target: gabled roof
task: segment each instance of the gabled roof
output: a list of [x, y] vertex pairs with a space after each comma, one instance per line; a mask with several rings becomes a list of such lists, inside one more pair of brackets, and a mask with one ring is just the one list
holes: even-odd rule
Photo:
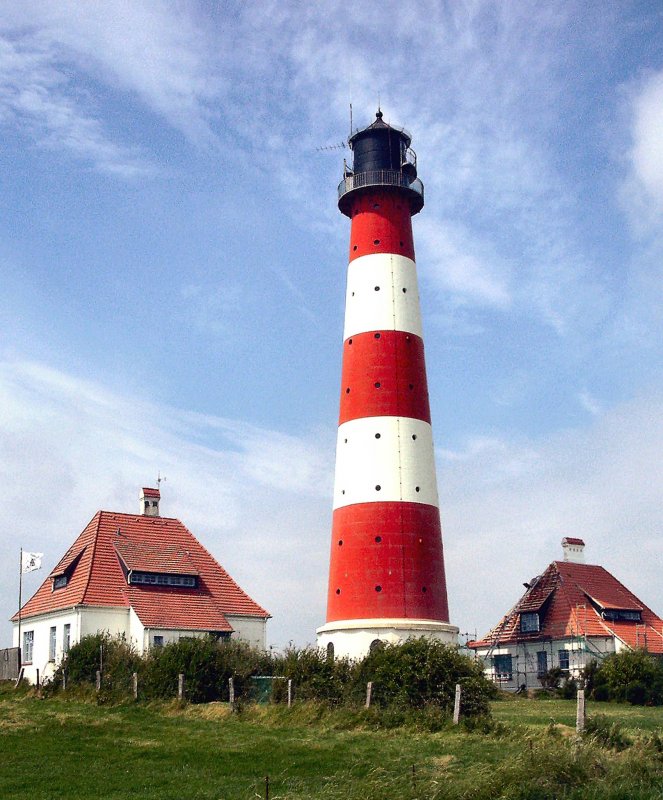
[[[249, 597], [180, 521], [172, 518], [153, 517], [98, 511], [35, 594], [23, 607], [21, 614], [23, 619], [76, 606], [133, 608], [145, 627], [217, 631], [233, 631], [225, 615], [241, 615], [269, 618], [269, 613]], [[196, 588], [170, 586], [128, 584], [126, 574], [129, 570], [197, 576]], [[53, 577], [67, 575], [67, 585], [59, 589], [53, 589]]]
[[[556, 561], [551, 563], [544, 573], [534, 581], [511, 611], [480, 641], [469, 642], [468, 646], [475, 649], [532, 641], [569, 638], [581, 636], [605, 638], [615, 636], [631, 648], [645, 648], [653, 653], [663, 653], [663, 621], [610, 573], [601, 566], [562, 561]], [[520, 614], [539, 613], [540, 630], [536, 632], [522, 632], [520, 624]], [[602, 612], [639, 612], [641, 620], [612, 620], [604, 617]]]

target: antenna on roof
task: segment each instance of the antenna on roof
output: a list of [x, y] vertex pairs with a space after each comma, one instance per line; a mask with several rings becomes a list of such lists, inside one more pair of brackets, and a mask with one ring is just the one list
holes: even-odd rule
[[162, 481], [166, 481], [167, 480], [166, 476], [161, 476], [160, 470], [159, 469], [157, 480], [157, 487], [160, 491], [160, 485]]
[[350, 138], [352, 137], [353, 133], [353, 112], [352, 103], [349, 104], [350, 116]]

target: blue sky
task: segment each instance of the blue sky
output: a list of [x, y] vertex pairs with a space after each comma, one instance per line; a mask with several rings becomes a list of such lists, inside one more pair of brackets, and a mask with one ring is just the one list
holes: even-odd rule
[[[356, 126], [370, 123], [379, 100], [387, 120], [411, 130], [428, 202], [414, 222], [452, 620], [464, 631], [484, 631], [514, 603], [525, 581], [560, 556], [563, 535], [585, 537], [588, 561], [608, 567], [658, 613], [662, 613], [663, 485], [663, 9], [658, 2], [204, 3], [119, 2], [85, 3], [0, 2], [0, 552], [7, 574], [0, 590], [0, 617], [16, 610], [18, 547], [44, 552], [48, 571], [97, 509], [135, 511], [139, 488], [164, 473], [162, 512], [182, 519], [251, 595], [273, 613], [268, 638], [275, 645], [310, 642], [324, 618], [349, 223], [335, 207], [345, 150], [318, 150], [348, 139], [350, 102]], [[28, 593], [48, 573], [27, 575]]]

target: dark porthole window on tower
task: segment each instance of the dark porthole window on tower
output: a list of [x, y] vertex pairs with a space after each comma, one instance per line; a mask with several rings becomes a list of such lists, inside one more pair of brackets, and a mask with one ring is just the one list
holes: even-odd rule
[[400, 241], [399, 244], [402, 248], [404, 246], [404, 242], [402, 241]]
[[345, 391], [347, 395], [348, 394], [350, 393], [350, 389], [348, 386]]
[[407, 293], [407, 288], [405, 287], [403, 287], [402, 290], [403, 293]]
[[379, 339], [381, 338], [381, 334], [378, 332], [379, 333], [375, 333], [374, 336], [375, 339]]
[[414, 384], [410, 383], [409, 385], [409, 389], [412, 390], [414, 389]]
[[380, 585], [376, 585], [375, 587], [375, 591], [377, 592], [381, 592], [382, 591], [382, 587]]
[[375, 382], [374, 386], [376, 387], [374, 388], [381, 388], [381, 383], [379, 382]]
[[348, 341], [348, 345], [352, 345], [353, 341], [351, 337]]
[[379, 239], [375, 239], [373, 243], [374, 243], [375, 247], [376, 246], [380, 244], [380, 240]]
[[376, 291], [380, 291], [380, 287], [379, 286], [375, 286], [374, 289]]
[[381, 543], [382, 539], [382, 537], [378, 535], [378, 536], [375, 537], [375, 542], [377, 543]]
[[426, 593], [427, 589], [428, 588], [424, 586], [423, 588], [422, 586], [422, 593]]
[[353, 251], [356, 251], [358, 249], [358, 245], [354, 245], [353, 247]]
[[421, 487], [417, 486], [416, 485], [415, 490], [418, 494], [420, 492], [420, 488]]
[[375, 490], [378, 491], [382, 490], [381, 489], [381, 484], [380, 486], [379, 484], [375, 486]]
[[340, 595], [341, 591], [340, 588], [337, 588], [336, 590], [336, 594], [339, 595]]
[[338, 542], [338, 545], [341, 546], [343, 545], [343, 541], [341, 538]]
[[376, 433], [375, 436], [376, 439], [380, 439], [381, 438], [381, 434], [380, 433]]
[[378, 209], [380, 207], [379, 203], [374, 203], [373, 206], [374, 209]]
[[412, 439], [414, 442], [417, 438], [417, 435], [416, 434], [412, 434]]

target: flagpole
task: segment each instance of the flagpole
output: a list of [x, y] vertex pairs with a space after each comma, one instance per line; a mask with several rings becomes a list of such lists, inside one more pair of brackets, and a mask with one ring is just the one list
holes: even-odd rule
[[21, 546], [20, 550], [19, 569], [19, 595], [18, 604], [19, 608], [18, 613], [18, 643], [21, 665], [22, 663], [21, 629], [21, 617], [22, 595], [22, 575], [23, 557], [22, 559], [23, 552]]

